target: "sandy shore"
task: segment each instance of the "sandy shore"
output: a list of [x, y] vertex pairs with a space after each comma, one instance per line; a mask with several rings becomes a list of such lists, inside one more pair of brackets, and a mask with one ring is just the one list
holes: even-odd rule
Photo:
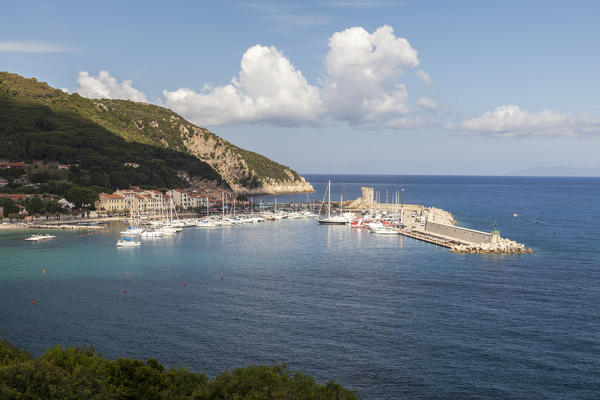
[[27, 226], [23, 224], [6, 224], [2, 223], [1, 225], [0, 223], [0, 231], [5, 230], [27, 229]]

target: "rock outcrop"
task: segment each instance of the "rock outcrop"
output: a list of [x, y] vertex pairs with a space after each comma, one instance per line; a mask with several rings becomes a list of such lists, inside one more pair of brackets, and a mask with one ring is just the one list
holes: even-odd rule
[[182, 135], [184, 145], [190, 153], [212, 166], [223, 178], [235, 192], [247, 194], [269, 194], [314, 192], [314, 188], [302, 177], [287, 167], [269, 160], [262, 156], [255, 153], [251, 153], [258, 162], [270, 164], [269, 168], [279, 169], [278, 178], [258, 173], [251, 163], [244, 158], [244, 154], [251, 152], [243, 151], [205, 129], [191, 125], [186, 128], [182, 123], [179, 130]]

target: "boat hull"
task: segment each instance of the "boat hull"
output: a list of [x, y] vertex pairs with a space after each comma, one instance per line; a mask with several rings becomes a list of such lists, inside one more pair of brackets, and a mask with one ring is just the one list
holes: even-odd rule
[[320, 224], [329, 225], [345, 225], [348, 223], [344, 221], [334, 221], [318, 220], [319, 225]]

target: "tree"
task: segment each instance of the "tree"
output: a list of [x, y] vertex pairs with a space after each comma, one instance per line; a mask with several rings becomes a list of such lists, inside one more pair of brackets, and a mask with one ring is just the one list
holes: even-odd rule
[[87, 207], [85, 206], [89, 205], [93, 206], [94, 202], [99, 198], [98, 194], [93, 190], [88, 188], [82, 187], [73, 187], [66, 191], [65, 196], [66, 199], [75, 205], [75, 207], [80, 208]]
[[358, 396], [332, 381], [320, 385], [310, 376], [290, 371], [285, 364], [268, 366], [251, 366], [224, 372], [211, 379], [202, 373], [191, 372], [184, 368], [167, 369], [155, 359], [144, 361], [125, 358], [108, 360], [91, 348], [77, 348], [58, 346], [46, 350], [41, 356], [35, 358], [0, 338], [0, 399], [38, 399], [59, 400], [91, 399], [95, 400], [114, 399], [163, 399], [186, 400], [252, 399], [303, 400], [356, 400]]
[[0, 207], [3, 207], [3, 217], [7, 217], [11, 214], [17, 213], [18, 209], [13, 200], [9, 198], [0, 198]]
[[34, 214], [38, 214], [44, 211], [45, 207], [44, 208], [44, 203], [40, 197], [36, 196], [34, 196], [28, 200], [25, 206], [26, 209], [30, 215]]

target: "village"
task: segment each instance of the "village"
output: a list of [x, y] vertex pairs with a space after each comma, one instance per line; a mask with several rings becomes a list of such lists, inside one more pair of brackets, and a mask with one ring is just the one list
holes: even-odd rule
[[[98, 186], [81, 187], [70, 186], [66, 179], [73, 170], [80, 167], [76, 164], [47, 163], [18, 161], [0, 161], [0, 221], [7, 222], [19, 221], [32, 222], [42, 219], [68, 219], [80, 217], [92, 218], [129, 215], [132, 210], [145, 214], [155, 214], [172, 206], [179, 212], [200, 212], [212, 207], [222, 207], [237, 202], [238, 207], [248, 207], [248, 202], [245, 196], [238, 196], [232, 191], [218, 186], [211, 182], [191, 188], [165, 189], [158, 190], [131, 186], [111, 192], [98, 192]], [[124, 166], [133, 170], [138, 168], [140, 164], [128, 161]]]

